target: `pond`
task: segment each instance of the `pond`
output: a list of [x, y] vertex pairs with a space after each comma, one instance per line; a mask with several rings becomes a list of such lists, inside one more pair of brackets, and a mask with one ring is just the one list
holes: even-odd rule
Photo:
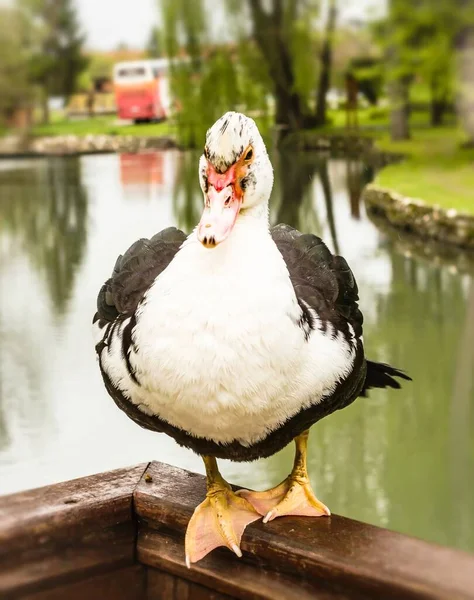
[[[103, 155], [0, 162], [0, 493], [8, 493], [153, 459], [204, 472], [200, 458], [163, 435], [142, 430], [120, 412], [104, 390], [94, 352], [91, 325], [98, 290], [111, 271], [117, 256], [139, 237], [148, 237], [173, 223], [189, 231], [198, 220], [202, 202], [197, 180], [197, 155], [172, 151], [135, 155]], [[274, 155], [275, 185], [271, 208], [272, 221], [287, 223], [322, 236], [331, 249], [345, 255], [358, 281], [362, 308], [365, 316], [364, 335], [368, 357], [406, 369], [415, 380], [400, 391], [377, 391], [317, 424], [311, 432], [309, 466], [315, 491], [333, 512], [447, 545], [474, 551], [474, 284], [471, 277], [440, 261], [428, 261], [400, 248], [396, 236], [387, 236], [366, 217], [359, 193], [373, 173], [361, 162], [307, 155], [294, 156]], [[294, 450], [291, 446], [269, 459], [243, 465], [222, 461], [223, 475], [239, 485], [264, 489], [279, 482], [289, 471]]]

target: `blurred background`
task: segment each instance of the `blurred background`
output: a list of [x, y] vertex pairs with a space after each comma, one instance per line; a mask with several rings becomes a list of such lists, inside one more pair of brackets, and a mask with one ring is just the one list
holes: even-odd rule
[[[202, 203], [196, 168], [206, 129], [226, 110], [240, 110], [254, 117], [267, 142], [276, 173], [270, 218], [322, 236], [332, 250], [344, 255], [358, 279], [368, 356], [406, 369], [415, 380], [400, 392], [382, 390], [317, 424], [312, 430], [309, 466], [317, 495], [335, 512], [474, 553], [474, 256], [455, 246], [431, 243], [387, 226], [385, 222], [367, 214], [360, 194], [371, 180], [404, 195], [457, 212], [474, 214], [474, 0], [226, 0], [219, 3], [201, 0], [0, 0], [0, 493], [8, 493], [134, 463], [155, 459], [202, 472], [201, 460], [166, 437], [140, 429], [116, 408], [102, 386], [90, 329], [97, 294], [118, 256], [134, 241], [174, 224], [189, 232], [199, 219]], [[291, 447], [270, 459], [249, 464], [223, 463], [223, 474], [235, 483], [262, 489], [279, 482], [292, 465]], [[172, 149], [135, 151], [163, 139]], [[124, 140], [120, 152], [110, 152], [110, 140]]]
[[[136, 121], [173, 116], [182, 144], [200, 146], [206, 126], [231, 107], [259, 117], [263, 129], [306, 130], [328, 126], [354, 125], [389, 126], [393, 139], [408, 138], [412, 128], [421, 125], [437, 127], [455, 120], [462, 125], [469, 140], [474, 140], [472, 42], [474, 13], [472, 0], [364, 0], [360, 2], [333, 0], [224, 0], [218, 3], [202, 0], [138, 0], [133, 5], [123, 0], [97, 3], [90, 0], [1, 0], [0, 45], [2, 60], [0, 75], [0, 118], [3, 128], [17, 126], [37, 134], [60, 132], [60, 126], [78, 117], [97, 116], [97, 123], [69, 124], [71, 132], [91, 127], [95, 131], [111, 129], [124, 101], [116, 88], [134, 78], [137, 85], [145, 72], [138, 64], [145, 59], [158, 59], [153, 77], [161, 80], [161, 107], [146, 117], [137, 113]], [[113, 69], [123, 61], [139, 61], [135, 69]]]

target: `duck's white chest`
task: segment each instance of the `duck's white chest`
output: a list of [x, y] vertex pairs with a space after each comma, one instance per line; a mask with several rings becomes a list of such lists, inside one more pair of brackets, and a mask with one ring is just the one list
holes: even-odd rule
[[210, 272], [204, 266], [181, 260], [167, 277], [158, 280], [139, 314], [135, 334], [137, 352], [132, 358], [139, 379], [147, 393], [141, 392], [139, 401], [160, 417], [196, 435], [223, 441], [239, 438], [251, 441], [262, 436], [267, 428], [279, 419], [277, 406], [292, 394], [296, 374], [300, 371], [304, 337], [303, 332], [294, 324], [298, 317], [299, 307], [283, 260], [277, 254], [275, 263], [269, 267], [265, 261], [247, 260], [241, 256], [228, 268], [225, 263], [216, 265]]
[[140, 385], [132, 381], [124, 361], [119, 332], [102, 358], [102, 365], [116, 386], [140, 409], [192, 434], [224, 443], [236, 440], [245, 445], [250, 445], [264, 438], [301, 410], [322, 399], [352, 368], [353, 352], [344, 340], [329, 329], [317, 328], [318, 318], [314, 313], [315, 327], [308, 341], [298, 323], [301, 313], [284, 260], [268, 234], [248, 248], [248, 238], [237, 229], [233, 234], [233, 242], [211, 250], [205, 249], [191, 236], [166, 270], [157, 278], [137, 312], [130, 361]]

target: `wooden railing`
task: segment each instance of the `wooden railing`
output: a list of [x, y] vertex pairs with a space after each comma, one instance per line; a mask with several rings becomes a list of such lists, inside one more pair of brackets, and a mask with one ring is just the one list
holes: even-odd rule
[[337, 516], [325, 519], [284, 518], [265, 525], [259, 522], [248, 527], [242, 541], [243, 559], [238, 559], [224, 548], [216, 551], [188, 570], [184, 563], [184, 532], [194, 507], [204, 498], [205, 482], [202, 476], [156, 462], [110, 472], [0, 498], [0, 598], [25, 598], [37, 600], [84, 599], [142, 600], [261, 599], [276, 600], [292, 598], [303, 600], [406, 598], [441, 599], [474, 599], [474, 556]]

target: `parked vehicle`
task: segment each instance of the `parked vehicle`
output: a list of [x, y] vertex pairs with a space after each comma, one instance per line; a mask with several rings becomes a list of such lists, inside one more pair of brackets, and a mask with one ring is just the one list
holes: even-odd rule
[[165, 119], [170, 115], [171, 99], [169, 91], [169, 61], [165, 59], [155, 59], [123, 62], [117, 63], [114, 67], [113, 76], [117, 109], [117, 113], [120, 119], [132, 120], [137, 123]]

